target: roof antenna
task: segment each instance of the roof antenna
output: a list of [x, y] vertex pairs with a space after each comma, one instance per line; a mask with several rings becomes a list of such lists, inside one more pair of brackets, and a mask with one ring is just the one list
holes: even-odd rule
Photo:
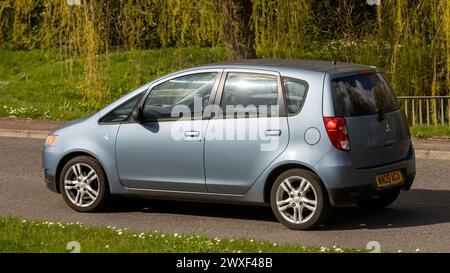
[[327, 44], [328, 50], [330, 54], [333, 59], [332, 58], [332, 63], [331, 63], [334, 67], [336, 64], [336, 60], [338, 57], [338, 56], [333, 48], [332, 43], [333, 42], [328, 42]]

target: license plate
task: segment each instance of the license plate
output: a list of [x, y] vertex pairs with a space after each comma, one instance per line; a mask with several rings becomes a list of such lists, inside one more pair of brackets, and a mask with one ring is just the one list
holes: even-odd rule
[[393, 171], [386, 173], [376, 175], [376, 184], [378, 188], [382, 188], [389, 187], [395, 185], [402, 184], [404, 180], [403, 177], [402, 172], [399, 170], [395, 170], [397, 171]]

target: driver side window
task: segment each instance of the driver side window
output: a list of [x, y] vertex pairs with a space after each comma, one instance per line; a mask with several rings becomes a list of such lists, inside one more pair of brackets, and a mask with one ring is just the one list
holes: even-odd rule
[[187, 114], [191, 117], [202, 115], [204, 109], [208, 104], [217, 73], [213, 72], [209, 73], [200, 73], [183, 76], [169, 80], [153, 88], [150, 93], [145, 102], [143, 110], [143, 115], [144, 121], [161, 120], [175, 120], [184, 116], [181, 113]]

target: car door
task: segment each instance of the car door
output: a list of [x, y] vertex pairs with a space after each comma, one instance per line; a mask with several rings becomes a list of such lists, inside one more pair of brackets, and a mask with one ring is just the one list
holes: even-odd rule
[[211, 103], [218, 85], [220, 70], [202, 70], [183, 75], [174, 76], [151, 87], [140, 104], [143, 108], [144, 123], [129, 122], [121, 124], [116, 141], [116, 154], [119, 176], [123, 185], [130, 188], [139, 189], [202, 192], [206, 191], [203, 158], [203, 141], [204, 131], [207, 120], [203, 120], [203, 107]]
[[220, 106], [212, 119], [208, 123], [205, 136], [205, 167], [206, 183], [208, 192], [226, 194], [245, 194], [250, 188], [264, 169], [268, 167], [272, 161], [278, 157], [287, 146], [289, 138], [288, 126], [281, 86], [280, 75], [276, 72], [256, 70], [244, 70], [230, 69], [224, 71], [215, 104]]

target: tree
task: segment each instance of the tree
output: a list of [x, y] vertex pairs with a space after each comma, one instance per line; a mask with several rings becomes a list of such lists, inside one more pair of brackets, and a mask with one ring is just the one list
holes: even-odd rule
[[252, 5], [252, 0], [220, 0], [219, 3], [223, 20], [223, 40], [226, 47], [230, 49], [231, 52], [230, 59], [242, 59], [255, 58], [256, 54], [254, 46], [254, 34], [251, 27]]

